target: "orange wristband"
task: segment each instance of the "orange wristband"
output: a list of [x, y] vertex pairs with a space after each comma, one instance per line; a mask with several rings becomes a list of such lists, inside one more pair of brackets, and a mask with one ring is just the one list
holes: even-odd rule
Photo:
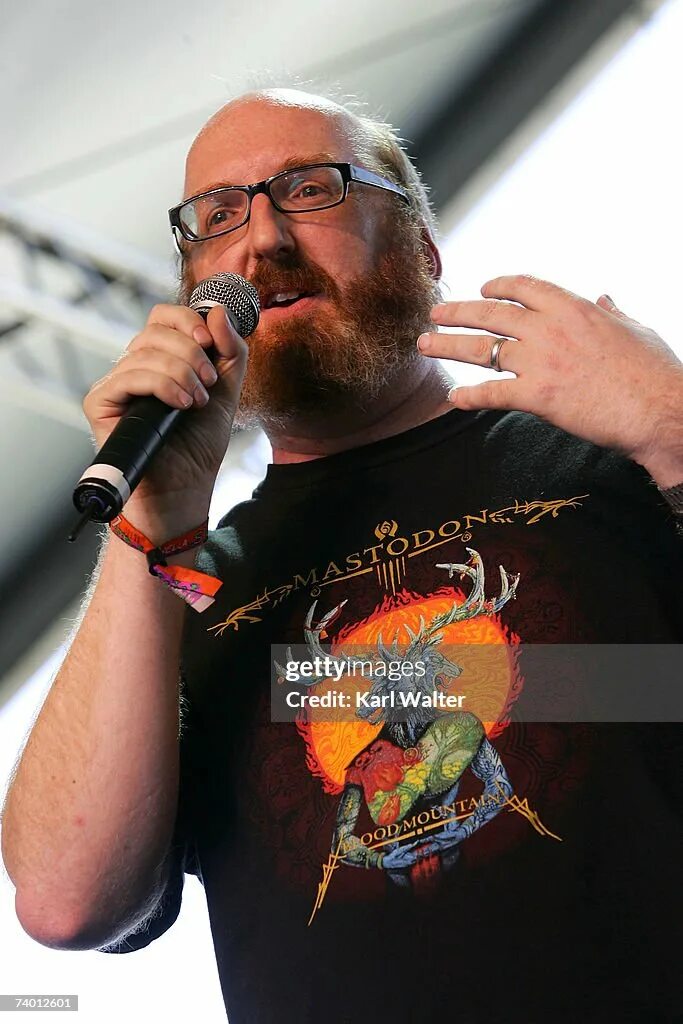
[[146, 556], [150, 573], [158, 578], [198, 612], [203, 612], [214, 603], [215, 595], [222, 585], [221, 580], [193, 569], [167, 564], [166, 557], [189, 550], [204, 543], [208, 536], [208, 520], [183, 534], [160, 545], [156, 546], [140, 531], [131, 524], [121, 513], [110, 521], [109, 525], [113, 533], [131, 547], [143, 551]]

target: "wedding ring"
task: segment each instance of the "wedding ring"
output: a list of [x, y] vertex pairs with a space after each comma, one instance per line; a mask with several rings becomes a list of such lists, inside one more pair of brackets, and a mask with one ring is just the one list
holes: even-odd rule
[[504, 337], [496, 338], [492, 346], [489, 363], [489, 367], [499, 372], [504, 372], [499, 363], [499, 359], [500, 351], [504, 343], [509, 339]]

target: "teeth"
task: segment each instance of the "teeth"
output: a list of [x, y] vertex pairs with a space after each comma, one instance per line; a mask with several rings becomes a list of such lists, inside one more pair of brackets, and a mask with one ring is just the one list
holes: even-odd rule
[[298, 298], [303, 293], [295, 292], [283, 292], [273, 295], [269, 301], [269, 305], [280, 303]]

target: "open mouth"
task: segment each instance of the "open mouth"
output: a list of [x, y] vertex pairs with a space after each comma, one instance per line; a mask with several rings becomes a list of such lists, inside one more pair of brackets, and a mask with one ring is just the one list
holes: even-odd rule
[[262, 300], [262, 311], [272, 311], [288, 309], [295, 307], [300, 308], [316, 297], [313, 293], [293, 291], [282, 291], [265, 295]]

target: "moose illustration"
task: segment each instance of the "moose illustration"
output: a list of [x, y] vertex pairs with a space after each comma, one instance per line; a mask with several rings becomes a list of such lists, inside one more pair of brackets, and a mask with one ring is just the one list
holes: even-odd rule
[[[444, 690], [463, 670], [439, 649], [447, 626], [483, 615], [493, 615], [515, 597], [520, 575], [511, 576], [500, 566], [501, 591], [495, 600], [485, 599], [484, 567], [479, 552], [467, 547], [471, 559], [467, 564], [447, 563], [435, 566], [473, 581], [469, 596], [425, 624], [423, 616], [416, 634], [403, 624], [409, 642], [403, 652], [399, 646], [399, 629], [388, 647], [379, 633], [376, 649], [362, 657], [331, 655], [321, 647], [321, 637], [347, 602], [343, 601], [314, 623], [315, 602], [310, 606], [304, 625], [304, 637], [311, 659], [326, 659], [338, 676], [360, 665], [370, 682], [366, 701], [355, 714], [372, 725], [382, 725], [378, 734], [349, 764], [338, 810], [331, 851], [346, 865], [384, 869], [395, 884], [410, 887], [426, 874], [434, 875], [450, 868], [458, 858], [460, 844], [498, 813], [513, 791], [507, 773], [479, 718], [467, 710], [445, 710], [424, 698]], [[460, 816], [453, 811], [463, 773], [469, 769], [483, 784], [483, 791], [471, 813]], [[365, 846], [355, 834], [363, 800], [382, 840]], [[324, 681], [326, 676], [298, 677], [307, 687]], [[415, 821], [429, 819], [428, 827], [415, 829]], [[368, 662], [376, 666], [368, 672]], [[397, 697], [385, 699], [393, 691]]]

